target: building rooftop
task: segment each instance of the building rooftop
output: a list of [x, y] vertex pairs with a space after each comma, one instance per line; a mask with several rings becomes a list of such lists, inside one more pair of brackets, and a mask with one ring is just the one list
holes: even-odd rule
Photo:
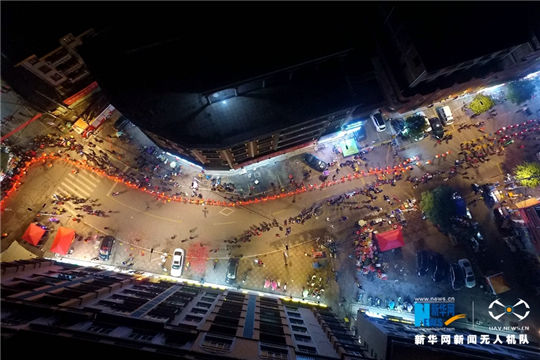
[[525, 42], [529, 39], [530, 26], [538, 22], [534, 14], [539, 15], [537, 7], [523, 3], [513, 3], [510, 7], [507, 2], [486, 4], [482, 3], [459, 3], [430, 5], [425, 3], [396, 7], [396, 15], [401, 17], [408, 30], [409, 35], [428, 71], [434, 71], [455, 64], [470, 60], [515, 45]]
[[[218, 20], [204, 23], [200, 31], [193, 31], [193, 21], [185, 24], [181, 20], [201, 16], [200, 10], [176, 11], [161, 18], [162, 24], [150, 27], [136, 16], [102, 32], [82, 46], [81, 53], [91, 72], [113, 103], [126, 117], [139, 126], [176, 142], [208, 148], [232, 144], [262, 135], [280, 128], [316, 118], [355, 105], [379, 104], [382, 100], [370, 61], [373, 47], [367, 25], [360, 20], [367, 14], [342, 11], [340, 17], [333, 16], [334, 8], [327, 13], [318, 10], [306, 18], [305, 9], [290, 6], [288, 11], [270, 6], [253, 8], [236, 14], [230, 6], [222, 8], [225, 15]], [[209, 104], [205, 98], [220, 90], [231, 92], [236, 85], [240, 95]], [[260, 84], [266, 79], [264, 89]]]

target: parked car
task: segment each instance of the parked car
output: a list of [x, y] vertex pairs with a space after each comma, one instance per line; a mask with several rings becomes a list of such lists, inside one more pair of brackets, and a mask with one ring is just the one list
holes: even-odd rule
[[307, 164], [308, 165], [312, 168], [318, 171], [322, 172], [327, 169], [328, 166], [327, 163], [319, 159], [313, 155], [311, 154], [305, 154], [304, 159]]
[[417, 251], [416, 255], [417, 267], [417, 275], [419, 276], [423, 276], [427, 274], [432, 272], [435, 268], [435, 264], [433, 258], [433, 254], [431, 251], [425, 250], [419, 250], [421, 251]]
[[449, 107], [450, 106], [442, 106], [444, 107], [440, 107], [436, 108], [437, 113], [440, 118], [440, 119], [445, 126], [452, 124], [454, 120], [452, 113]]
[[434, 269], [432, 275], [432, 280], [435, 282], [439, 282], [444, 279], [447, 278], [449, 269], [449, 265], [442, 255], [437, 253], [438, 254], [434, 254], [433, 261], [434, 259]]
[[424, 112], [420, 111], [414, 114], [423, 117], [426, 124], [426, 127], [425, 132], [431, 132], [432, 130], [432, 129], [427, 116], [426, 116]]
[[170, 273], [172, 277], [173, 276], [178, 277], [182, 275], [185, 253], [183, 249], [179, 248], [178, 248], [174, 250]]
[[374, 111], [370, 116], [376, 129], [378, 132], [382, 132], [386, 130], [386, 127], [384, 119], [382, 115], [379, 111]]
[[462, 268], [458, 265], [458, 264], [454, 263], [450, 265], [450, 277], [452, 288], [455, 290], [460, 290], [465, 284], [465, 275]]
[[465, 277], [465, 283], [466, 287], [471, 288], [475, 287], [476, 284], [475, 277], [471, 264], [469, 260], [464, 258], [464, 259], [457, 260], [460, 267], [461, 267], [464, 273]]
[[239, 259], [237, 258], [230, 258], [228, 264], [225, 282], [229, 284], [232, 284], [236, 282], [238, 265], [239, 263]]
[[103, 260], [107, 260], [109, 259], [112, 252], [112, 246], [113, 248], [115, 238], [111, 236], [105, 236], [101, 242], [101, 244], [99, 250], [99, 258]]
[[444, 135], [444, 129], [442, 124], [439, 118], [434, 117], [429, 119], [429, 122], [433, 132], [432, 132], [434, 136], [438, 139], [442, 139], [442, 138]]

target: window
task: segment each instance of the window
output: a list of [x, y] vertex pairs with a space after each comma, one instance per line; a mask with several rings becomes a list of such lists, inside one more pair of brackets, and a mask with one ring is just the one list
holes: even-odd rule
[[38, 68], [39, 71], [45, 74], [49, 73], [52, 69], [48, 66], [47, 65], [43, 65]]
[[287, 314], [291, 317], [301, 317], [301, 315], [299, 313], [291, 312], [288, 311]]
[[185, 321], [192, 322], [200, 322], [203, 318], [199, 316], [190, 315], [186, 315], [185, 317]]
[[204, 308], [210, 308], [211, 306], [211, 304], [202, 302], [197, 302], [196, 306]]
[[289, 319], [290, 323], [293, 324], [298, 324], [303, 325], [304, 323], [304, 321], [300, 319], [290, 318]]
[[62, 79], [62, 76], [58, 73], [56, 73], [52, 75], [51, 78], [54, 81], [58, 81]]
[[154, 338], [155, 334], [143, 332], [141, 331], [136, 331], [134, 330], [129, 336], [130, 339], [137, 340], [145, 341], [150, 342]]
[[260, 357], [262, 358], [275, 359], [284, 359], [282, 360], [288, 359], [288, 350], [283, 348], [277, 348], [264, 345], [260, 345]]
[[207, 313], [207, 309], [196, 308], [192, 308], [191, 311], [191, 313], [198, 314], [205, 314]]
[[307, 332], [307, 328], [299, 326], [294, 326], [293, 324], [292, 329], [293, 331], [300, 332], [304, 333]]
[[316, 354], [317, 352], [316, 348], [309, 346], [302, 345], [298, 345], [298, 349], [301, 351], [313, 354]]
[[295, 334], [294, 333], [294, 337], [297, 341], [306, 342], [311, 342], [311, 338], [312, 337], [303, 335]]
[[204, 340], [202, 347], [205, 348], [215, 350], [225, 351], [229, 351], [232, 347], [233, 341], [232, 339], [227, 339], [219, 337], [211, 336], [207, 335]]
[[88, 329], [87, 331], [101, 334], [109, 334], [114, 328], [115, 327], [105, 325], [97, 324], [92, 324]]

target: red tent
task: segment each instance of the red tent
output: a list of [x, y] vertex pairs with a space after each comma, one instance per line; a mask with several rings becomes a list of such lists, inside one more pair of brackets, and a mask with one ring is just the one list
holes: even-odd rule
[[51, 247], [50, 251], [61, 255], [65, 255], [68, 251], [73, 240], [75, 235], [75, 230], [62, 227], [59, 227], [57, 234]]
[[45, 232], [45, 230], [36, 224], [35, 223], [31, 223], [26, 230], [22, 237], [22, 239], [28, 242], [33, 245], [37, 245], [43, 236]]
[[401, 226], [398, 229], [376, 234], [377, 244], [378, 242], [379, 250], [382, 252], [390, 250], [404, 246], [404, 241]]

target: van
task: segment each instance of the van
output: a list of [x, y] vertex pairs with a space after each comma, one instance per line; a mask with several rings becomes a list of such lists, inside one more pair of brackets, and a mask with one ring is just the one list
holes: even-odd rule
[[436, 110], [444, 126], [445, 125], [446, 126], [453, 123], [454, 119], [451, 111], [449, 107], [450, 106], [444, 106], [442, 107], [438, 107]]

